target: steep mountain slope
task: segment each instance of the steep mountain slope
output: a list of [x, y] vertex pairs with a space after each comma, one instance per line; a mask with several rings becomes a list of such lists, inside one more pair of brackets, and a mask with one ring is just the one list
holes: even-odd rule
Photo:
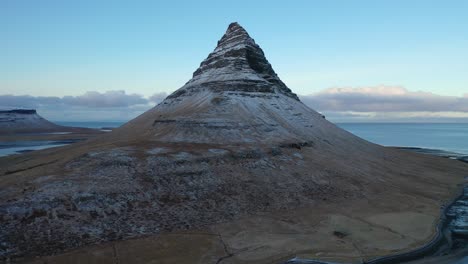
[[157, 106], [124, 126], [115, 133], [121, 135], [126, 140], [133, 138], [172, 142], [211, 143], [225, 144], [236, 143], [255, 144], [306, 143], [339, 142], [343, 144], [356, 144], [366, 145], [367, 143], [342, 130], [325, 120], [323, 116], [304, 105], [279, 78], [265, 57], [261, 49], [242, 27], [236, 23], [232, 23], [214, 51], [205, 59], [194, 73], [192, 79]]
[[361, 139], [337, 127], [303, 104], [280, 80], [264, 56], [263, 52], [242, 27], [233, 22], [214, 50], [195, 72], [192, 79], [157, 106], [109, 134], [67, 147], [0, 159], [0, 257], [16, 259], [61, 253], [69, 249], [99, 244], [58, 256], [23, 260], [53, 262], [148, 263], [279, 263], [295, 256], [318, 257], [325, 259], [359, 260], [416, 247], [431, 238], [441, 205], [452, 197], [468, 171], [468, 166], [460, 162], [381, 147]]

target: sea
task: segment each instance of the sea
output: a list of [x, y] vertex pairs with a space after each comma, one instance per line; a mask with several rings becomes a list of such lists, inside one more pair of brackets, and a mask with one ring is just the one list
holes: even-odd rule
[[117, 121], [109, 122], [111, 121], [99, 122], [95, 121], [87, 122], [86, 121], [82, 122], [78, 122], [58, 121], [53, 122], [59, 125], [75, 127], [82, 127], [99, 129], [106, 128], [117, 128], [127, 122], [125, 121]]
[[457, 153], [463, 155], [468, 155], [468, 123], [337, 123], [338, 126], [354, 134], [371, 142], [386, 146], [405, 147], [431, 149]]
[[[354, 134], [371, 142], [386, 146], [427, 149], [444, 151], [458, 154], [462, 156], [468, 156], [468, 123], [337, 123], [336, 125]], [[17, 142], [12, 146], [11, 142], [0, 142], [0, 156], [16, 154], [44, 148], [62, 146], [65, 142], [48, 142], [48, 145], [43, 142]], [[84, 127], [100, 129], [107, 128], [115, 128], [120, 126], [126, 122], [55, 122], [55, 123], [66, 126]]]

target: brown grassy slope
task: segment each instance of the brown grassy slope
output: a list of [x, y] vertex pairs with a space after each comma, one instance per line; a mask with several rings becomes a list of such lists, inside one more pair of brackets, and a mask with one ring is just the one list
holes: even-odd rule
[[[223, 146], [211, 144], [166, 143], [143, 141], [138, 143], [90, 144], [79, 143], [74, 146], [41, 151], [19, 156], [0, 159], [1, 176], [0, 183], [2, 205], [18, 200], [53, 182], [69, 181], [77, 186], [73, 191], [89, 190], [90, 185], [103, 185], [101, 191], [111, 194], [130, 191], [128, 179], [119, 179], [127, 174], [116, 172], [111, 179], [115, 184], [101, 178], [92, 168], [103, 170], [112, 168], [112, 164], [102, 165], [109, 160], [104, 159], [96, 164], [86, 161], [88, 168], [68, 166], [81, 160], [91, 152], [98, 152], [107, 149], [127, 149], [125, 154], [144, 162], [136, 167], [150, 166], [142, 164], [154, 157], [174, 159], [174, 154], [189, 164], [185, 171], [172, 168], [172, 175], [159, 177], [182, 177], [187, 171], [208, 170], [215, 175], [199, 174], [203, 177], [214, 177], [219, 180], [203, 196], [194, 201], [176, 200], [177, 196], [156, 196], [152, 199], [164, 199], [170, 206], [164, 208], [160, 216], [161, 230], [156, 237], [116, 242], [115, 246], [123, 251], [118, 255], [124, 258], [158, 258], [164, 263], [171, 263], [177, 256], [172, 253], [178, 247], [191, 248], [201, 264], [208, 258], [203, 252], [213, 250], [209, 260], [222, 256], [220, 237], [231, 253], [236, 253], [225, 263], [267, 263], [297, 255], [316, 258], [340, 260], [353, 260], [391, 253], [415, 247], [428, 241], [433, 234], [440, 206], [456, 193], [457, 187], [468, 173], [468, 167], [460, 162], [375, 146], [373, 156], [355, 149], [354, 155], [336, 155], [335, 150], [315, 146], [300, 148], [280, 148], [281, 154], [269, 157], [270, 149], [254, 149], [261, 154], [245, 157], [246, 151], [237, 146]], [[45, 247], [40, 241], [30, 241], [37, 253], [56, 253], [69, 247], [58, 249]], [[150, 179], [137, 179], [129, 180], [141, 190], [155, 188]], [[102, 246], [88, 248], [85, 254], [80, 251], [71, 254], [75, 257], [87, 256], [111, 243]], [[202, 216], [183, 206], [193, 206], [198, 203], [205, 204], [196, 208]], [[57, 218], [58, 226], [68, 233], [67, 227], [59, 225], [71, 223]], [[164, 217], [175, 212], [187, 213], [187, 216]], [[148, 240], [152, 242], [142, 251], [138, 245]], [[223, 149], [228, 152], [212, 154], [209, 149]], [[78, 215], [73, 223], [79, 225], [85, 216]], [[112, 220], [112, 216], [103, 216], [94, 221]], [[208, 169], [199, 167], [200, 159], [208, 164]], [[335, 230], [346, 235], [342, 237], [334, 235]], [[200, 237], [199, 232], [213, 234]], [[83, 245], [97, 242], [85, 240]], [[188, 231], [183, 235], [170, 235]], [[76, 170], [84, 172], [76, 176]], [[180, 222], [189, 223], [189, 228]], [[184, 156], [181, 152], [193, 154]], [[192, 263], [192, 257], [185, 262]], [[336, 158], [330, 159], [332, 152]], [[146, 225], [144, 221], [137, 225]], [[163, 242], [170, 238], [172, 242]], [[183, 256], [179, 263], [184, 263]], [[127, 213], [121, 212], [124, 218]]]

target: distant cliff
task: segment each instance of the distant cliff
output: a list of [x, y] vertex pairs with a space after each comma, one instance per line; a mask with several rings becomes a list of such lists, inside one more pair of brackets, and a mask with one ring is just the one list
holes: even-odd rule
[[47, 120], [39, 115], [35, 109], [9, 109], [5, 110], [0, 110], [0, 134], [37, 133], [62, 132], [72, 132], [83, 129], [77, 128], [61, 126]]
[[36, 110], [32, 109], [15, 109], [11, 110], [0, 110], [0, 114], [37, 114]]

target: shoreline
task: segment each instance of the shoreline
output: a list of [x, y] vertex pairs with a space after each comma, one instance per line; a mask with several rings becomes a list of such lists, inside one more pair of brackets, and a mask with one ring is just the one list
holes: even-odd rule
[[[441, 214], [439, 220], [439, 222], [436, 227], [436, 234], [428, 243], [410, 251], [379, 257], [362, 262], [362, 264], [393, 264], [400, 263], [402, 264], [424, 259], [428, 257], [438, 256], [432, 254], [441, 253], [448, 253], [443, 255], [448, 255], [451, 253], [452, 249], [451, 241], [455, 235], [448, 229], [449, 221], [447, 214], [452, 207], [465, 196], [468, 195], [468, 184], [466, 184], [459, 190], [459, 194], [441, 209]], [[312, 259], [306, 259], [294, 258], [287, 261], [283, 264], [346, 264], [339, 262], [330, 262]], [[447, 251], [441, 250], [444, 246], [448, 246], [450, 248], [444, 249]], [[447, 238], [447, 231], [449, 234], [450, 238]]]
[[[439, 220], [439, 222], [436, 227], [437, 232], [434, 238], [428, 243], [416, 249], [407, 252], [399, 253], [394, 255], [384, 256], [369, 260], [364, 262], [366, 264], [383, 264], [400, 263], [404, 263], [416, 260], [422, 259], [436, 253], [441, 250], [442, 246], [449, 246], [448, 251], [449, 253], [451, 250], [451, 245], [450, 241], [454, 235], [451, 231], [452, 231], [449, 226], [450, 220], [447, 216], [447, 214], [454, 205], [459, 201], [463, 200], [463, 198], [468, 189], [468, 184], [464, 184], [459, 191], [459, 194], [446, 205], [441, 209], [441, 214]], [[450, 237], [449, 239], [446, 235], [448, 231]]]
[[[460, 188], [456, 196], [441, 208], [441, 212], [438, 223], [436, 226], [436, 233], [429, 242], [415, 249], [409, 251], [378, 257], [362, 262], [364, 264], [380, 264], [411, 263], [414, 261], [418, 261], [433, 257], [450, 255], [451, 253], [456, 254], [458, 249], [460, 252], [460, 248], [453, 249], [453, 242], [454, 238], [458, 238], [458, 240], [468, 241], [468, 234], [461, 235], [454, 234], [453, 230], [449, 227], [450, 222], [457, 217], [452, 215], [449, 217], [448, 212], [459, 202], [468, 202], [468, 183], [465, 182]], [[407, 150], [430, 155], [443, 156], [444, 157], [458, 160], [462, 162], [468, 163], [468, 156], [459, 155], [463, 158], [453, 158], [453, 155], [447, 155], [448, 154], [459, 154], [439, 150], [409, 147], [392, 147], [398, 149]], [[346, 264], [339, 262], [330, 262], [313, 259], [306, 259], [294, 258], [285, 262], [285, 264]], [[468, 180], [468, 176], [464, 179]]]
[[427, 148], [415, 147], [403, 147], [393, 146], [390, 148], [395, 148], [397, 149], [409, 151], [422, 154], [442, 157], [457, 160], [463, 162], [468, 163], [468, 154], [457, 153], [455, 152], [438, 149]]
[[89, 129], [89, 131], [68, 132], [64, 131], [60, 132], [36, 133], [27, 133], [11, 135], [0, 135], [0, 157], [5, 157], [13, 155], [20, 155], [24, 153], [51, 148], [65, 146], [86, 140], [106, 133], [106, 131]]
[[40, 140], [22, 141], [18, 141], [22, 144], [8, 144], [11, 142], [0, 142], [0, 157], [6, 157], [12, 155], [17, 155], [34, 151], [58, 147], [65, 146], [79, 142], [84, 141], [84, 138], [69, 138], [71, 139], [53, 140]]

